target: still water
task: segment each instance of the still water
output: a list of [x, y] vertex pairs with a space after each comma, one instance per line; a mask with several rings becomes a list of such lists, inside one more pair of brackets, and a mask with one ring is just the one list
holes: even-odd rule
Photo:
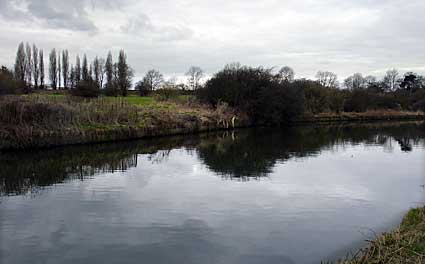
[[409, 208], [422, 205], [425, 201], [425, 123], [388, 123], [316, 127], [310, 126], [284, 130], [252, 129], [108, 144], [60, 148], [38, 151], [0, 154], [0, 263], [216, 263], [318, 263], [322, 260], [333, 260], [359, 248], [376, 233], [395, 227]]

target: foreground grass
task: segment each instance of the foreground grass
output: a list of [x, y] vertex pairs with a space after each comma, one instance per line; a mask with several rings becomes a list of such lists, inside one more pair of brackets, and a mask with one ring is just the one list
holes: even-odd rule
[[399, 228], [391, 232], [383, 234], [372, 241], [369, 241], [370, 243], [369, 247], [362, 250], [351, 260], [341, 261], [340, 264], [421, 264], [425, 263], [425, 207], [410, 210], [404, 218]]

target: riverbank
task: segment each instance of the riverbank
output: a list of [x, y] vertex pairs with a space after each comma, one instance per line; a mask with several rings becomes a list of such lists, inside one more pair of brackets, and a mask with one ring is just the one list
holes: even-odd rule
[[398, 111], [394, 110], [374, 110], [376, 111], [358, 112], [360, 113], [354, 112], [328, 113], [323, 113], [312, 115], [306, 115], [301, 119], [296, 122], [302, 124], [315, 123], [326, 123], [349, 122], [362, 122], [385, 121], [424, 120], [425, 120], [425, 113], [423, 112]]
[[[223, 103], [216, 108], [211, 108], [191, 102], [186, 98], [176, 98], [176, 100], [159, 101], [154, 98], [134, 96], [125, 98], [105, 97], [89, 100], [69, 96], [51, 95], [12, 96], [0, 98], [0, 126], [0, 150], [40, 148], [69, 145], [106, 142], [137, 139], [151, 137], [196, 133], [209, 131], [247, 127], [252, 125], [248, 117], [242, 113], [237, 112]], [[296, 122], [297, 124], [353, 122], [400, 120], [425, 120], [425, 112], [377, 111], [370, 111], [363, 113], [326, 113], [315, 115], [307, 115]]]
[[0, 101], [0, 125], [0, 150], [38, 148], [78, 144], [105, 142], [135, 139], [149, 137], [174, 135], [200, 132], [249, 126], [249, 121], [243, 114], [239, 114], [223, 104], [214, 109], [197, 104], [181, 103], [172, 101], [158, 102], [143, 100], [136, 98], [123, 98], [107, 97], [89, 100], [66, 96], [27, 96], [29, 97], [20, 96], [16, 97], [3, 97]]
[[369, 241], [369, 247], [366, 248], [359, 251], [353, 259], [339, 262], [341, 264], [376, 264], [380, 263], [391, 264], [409, 264], [407, 263], [416, 264], [425, 263], [425, 207], [421, 208], [412, 209], [407, 213], [399, 227], [395, 230], [381, 235], [377, 237], [373, 241]]

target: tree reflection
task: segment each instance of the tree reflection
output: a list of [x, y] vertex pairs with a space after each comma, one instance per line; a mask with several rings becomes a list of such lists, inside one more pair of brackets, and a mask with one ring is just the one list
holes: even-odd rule
[[125, 171], [138, 165], [138, 154], [148, 154], [147, 160], [153, 163], [166, 163], [172, 149], [182, 148], [186, 149], [189, 155], [197, 154], [200, 160], [204, 164], [212, 171], [225, 179], [244, 181], [263, 178], [270, 174], [277, 162], [283, 162], [292, 158], [302, 158], [317, 155], [323, 150], [363, 143], [369, 145], [382, 145], [385, 151], [393, 151], [394, 147], [393, 142], [397, 142], [402, 151], [412, 151], [414, 147], [420, 145], [425, 146], [425, 131], [423, 123], [407, 123], [369, 124], [322, 126], [307, 126], [288, 129], [275, 129], [259, 128], [239, 130], [232, 132], [219, 132], [204, 134], [115, 143], [68, 147], [26, 152], [9, 152], [0, 154], [0, 195], [13, 195], [34, 192], [43, 187], [71, 180], [83, 180], [99, 173]]
[[354, 145], [362, 143], [370, 145], [384, 145], [394, 138], [400, 145], [401, 151], [411, 151], [414, 144], [425, 144], [425, 131], [421, 129], [420, 124], [413, 123], [408, 125], [390, 123], [386, 126], [375, 124], [327, 126], [308, 126], [282, 130], [262, 128], [238, 131], [237, 136], [222, 135], [218, 133], [214, 138], [205, 139], [197, 148], [198, 156], [208, 168], [226, 179], [233, 179], [242, 180], [257, 179], [268, 175], [274, 167], [276, 162], [283, 162], [292, 158], [302, 158], [317, 155], [323, 150], [339, 146]]

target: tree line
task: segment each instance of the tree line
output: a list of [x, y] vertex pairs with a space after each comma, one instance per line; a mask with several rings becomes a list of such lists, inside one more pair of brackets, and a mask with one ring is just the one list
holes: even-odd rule
[[296, 79], [294, 70], [287, 66], [283, 67], [278, 71], [272, 68], [242, 66], [238, 63], [231, 63], [208, 80], [202, 88], [197, 91], [197, 97], [203, 102], [215, 106], [221, 103], [225, 103], [250, 116], [254, 123], [281, 125], [292, 121], [305, 114], [314, 114], [326, 112], [361, 112], [372, 110], [392, 109], [397, 110], [418, 110], [425, 111], [425, 78], [418, 74], [409, 72], [401, 76], [396, 69], [388, 70], [383, 78], [379, 80], [372, 76], [363, 77], [359, 72], [345, 79], [341, 86], [338, 82], [337, 74], [327, 71], [319, 71], [316, 76], [316, 80]]
[[[112, 52], [108, 52], [106, 59], [96, 56], [90, 63], [84, 53], [82, 60], [78, 54], [75, 59], [75, 64], [71, 64], [68, 50], [59, 51], [54, 48], [50, 52], [48, 56], [48, 78], [50, 82], [50, 86], [51, 90], [67, 89], [71, 90], [73, 94], [84, 96], [98, 96], [102, 88], [107, 95], [119, 95], [126, 96], [128, 91], [132, 85], [133, 71], [127, 62], [127, 56], [123, 50], [119, 51], [118, 59], [117, 63], [113, 61]], [[34, 90], [47, 89], [45, 72], [44, 53], [42, 49], [38, 49], [36, 45], [24, 44], [23, 42], [19, 44], [16, 56], [14, 68], [14, 72], [10, 71], [6, 67], [2, 66], [2, 74], [8, 76], [8, 86], [17, 86], [22, 87], [24, 94]]]
[[[106, 58], [96, 56], [93, 61], [89, 62], [85, 53], [82, 58], [77, 54], [74, 64], [71, 64], [68, 50], [59, 51], [53, 48], [48, 55], [48, 67], [47, 77], [50, 85], [46, 84], [44, 56], [44, 52], [34, 44], [32, 46], [28, 43], [21, 42], [18, 47], [13, 72], [3, 66], [1, 71], [3, 79], [7, 79], [9, 83], [2, 85], [10, 88], [4, 89], [3, 93], [9, 93], [17, 89], [15, 86], [23, 88], [21, 92], [28, 93], [33, 90], [37, 90], [49, 88], [53, 90], [65, 89], [70, 90], [76, 95], [87, 96], [95, 96], [99, 95], [99, 90], [103, 90], [106, 95], [113, 96], [126, 96], [132, 85], [134, 73], [132, 69], [127, 62], [127, 57], [124, 50], [120, 50], [118, 57], [118, 62], [114, 63], [110, 50]], [[136, 83], [136, 88], [143, 95], [151, 92], [160, 88], [184, 89], [188, 88], [194, 90], [200, 87], [200, 80], [204, 75], [202, 69], [196, 66], [192, 66], [186, 74], [188, 78], [187, 85], [181, 84], [177, 86], [175, 78], [165, 81], [163, 75], [158, 71], [154, 69], [148, 71], [142, 80]]]
[[[360, 73], [356, 73], [339, 82], [336, 74], [329, 71], [318, 71], [314, 80], [295, 77], [295, 72], [289, 65], [279, 69], [271, 68], [243, 66], [238, 63], [233, 63], [226, 66], [206, 81], [201, 67], [193, 66], [186, 72], [187, 82], [182, 84], [176, 84], [176, 78], [167, 79], [156, 69], [149, 70], [135, 86], [142, 96], [162, 93], [168, 98], [173, 90], [174, 95], [183, 92], [194, 94], [200, 102], [215, 106], [223, 102], [249, 115], [258, 122], [273, 123], [291, 120], [304, 113], [339, 112], [358, 112], [381, 109], [412, 110], [425, 110], [425, 77], [409, 71], [403, 75], [395, 69], [389, 69], [381, 80], [373, 76], [364, 76]], [[134, 72], [127, 62], [127, 57], [124, 50], [120, 50], [117, 62], [113, 61], [112, 53], [108, 52], [106, 59], [96, 56], [90, 63], [85, 55], [75, 57], [75, 62], [71, 64], [68, 50], [59, 51], [53, 48], [48, 55], [47, 72], [48, 82], [52, 90], [66, 89], [75, 95], [90, 97], [98, 96], [101, 92], [109, 96], [126, 96], [132, 85]], [[39, 89], [46, 89], [44, 53], [34, 45], [19, 43], [13, 71], [3, 66], [0, 70], [0, 94], [23, 92], [27, 93]]]

